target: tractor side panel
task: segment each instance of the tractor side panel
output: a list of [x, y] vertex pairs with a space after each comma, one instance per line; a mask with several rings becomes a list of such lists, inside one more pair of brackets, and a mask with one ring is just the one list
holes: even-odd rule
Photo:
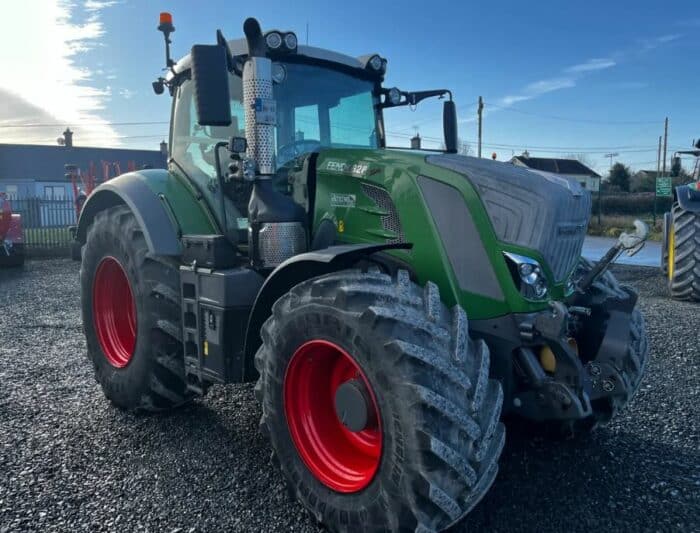
[[[323, 222], [329, 219], [336, 227], [338, 241], [342, 243], [374, 243], [409, 242], [414, 244], [413, 250], [394, 250], [389, 253], [399, 261], [410, 266], [420, 284], [432, 281], [438, 285], [443, 301], [449, 306], [459, 303], [472, 319], [487, 319], [513, 312], [529, 312], [541, 309], [547, 304], [528, 302], [521, 297], [513, 282], [502, 252], [526, 253], [544, 264], [543, 258], [519, 247], [498, 242], [479, 197], [470, 184], [457, 173], [427, 164], [424, 155], [397, 151], [349, 150], [323, 150], [318, 157], [313, 233], [317, 231]], [[455, 207], [465, 207], [453, 221], [461, 228], [452, 228], [451, 235], [442, 235], [446, 222], [440, 212], [435, 217], [433, 212], [451, 208], [443, 203], [432, 211], [419, 183], [438, 182], [438, 188], [448, 187], [461, 199]], [[554, 287], [550, 293], [553, 298], [563, 295], [559, 287]], [[464, 285], [465, 276], [470, 276], [473, 283]], [[477, 283], [482, 278], [488, 278], [488, 284]], [[459, 250], [447, 249], [459, 245]]]

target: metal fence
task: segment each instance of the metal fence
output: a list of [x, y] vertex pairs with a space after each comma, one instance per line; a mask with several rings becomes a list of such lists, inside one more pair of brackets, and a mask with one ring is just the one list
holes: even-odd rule
[[68, 249], [72, 239], [69, 227], [76, 224], [76, 214], [74, 202], [69, 198], [52, 198], [31, 197], [11, 200], [12, 212], [21, 214], [24, 233], [25, 247], [29, 253], [35, 253], [63, 251]]

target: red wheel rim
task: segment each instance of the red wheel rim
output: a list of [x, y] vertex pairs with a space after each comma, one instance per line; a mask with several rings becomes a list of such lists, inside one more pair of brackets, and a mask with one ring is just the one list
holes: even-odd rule
[[[285, 412], [292, 439], [299, 454], [307, 467], [318, 480], [333, 490], [343, 493], [352, 493], [363, 489], [371, 482], [379, 466], [382, 447], [381, 419], [375, 396], [369, 383], [359, 366], [347, 352], [333, 343], [323, 340], [311, 340], [296, 350], [287, 368], [284, 380], [284, 392]], [[338, 419], [335, 409], [335, 395], [340, 385], [352, 379], [361, 380], [369, 393], [374, 416], [366, 428], [358, 432], [351, 432]]]
[[120, 263], [113, 257], [104, 257], [98, 266], [93, 284], [93, 311], [94, 323], [99, 343], [105, 356], [110, 364], [117, 368], [123, 368], [129, 363], [133, 355], [136, 342], [136, 312], [134, 299], [126, 273]]

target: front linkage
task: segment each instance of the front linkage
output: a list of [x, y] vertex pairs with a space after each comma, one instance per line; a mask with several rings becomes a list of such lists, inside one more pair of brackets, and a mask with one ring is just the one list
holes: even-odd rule
[[642, 248], [647, 233], [646, 228], [639, 222], [636, 233], [632, 235], [624, 234], [597, 265], [582, 259], [576, 274], [577, 288], [566, 302], [551, 302], [550, 309], [539, 313], [518, 316], [516, 320], [522, 346], [517, 350], [516, 367], [521, 380], [513, 395], [514, 413], [536, 421], [566, 421], [587, 420], [594, 424], [607, 422], [615, 412], [629, 401], [639, 386], [646, 362], [648, 351], [641, 314], [636, 310], [637, 294], [630, 288], [620, 286], [612, 275], [606, 270], [623, 250], [632, 255]]

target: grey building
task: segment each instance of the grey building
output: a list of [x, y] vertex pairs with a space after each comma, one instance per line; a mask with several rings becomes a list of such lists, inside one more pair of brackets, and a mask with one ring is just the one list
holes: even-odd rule
[[123, 174], [130, 169], [151, 168], [166, 168], [167, 158], [167, 148], [163, 142], [160, 150], [143, 150], [72, 146], [72, 134], [66, 137], [64, 146], [12, 144], [0, 144], [0, 192], [6, 192], [11, 199], [19, 199], [32, 197], [62, 199], [72, 199], [73, 195], [71, 183], [65, 176], [65, 164], [72, 164], [80, 168], [82, 173], [87, 173], [92, 165], [98, 183], [102, 182], [106, 166], [110, 178], [115, 176], [118, 168]]
[[526, 153], [512, 158], [510, 162], [517, 166], [522, 166], [541, 173], [558, 175], [563, 177], [575, 179], [585, 188], [591, 191], [595, 191], [599, 190], [601, 177], [598, 173], [576, 159], [531, 157]]

